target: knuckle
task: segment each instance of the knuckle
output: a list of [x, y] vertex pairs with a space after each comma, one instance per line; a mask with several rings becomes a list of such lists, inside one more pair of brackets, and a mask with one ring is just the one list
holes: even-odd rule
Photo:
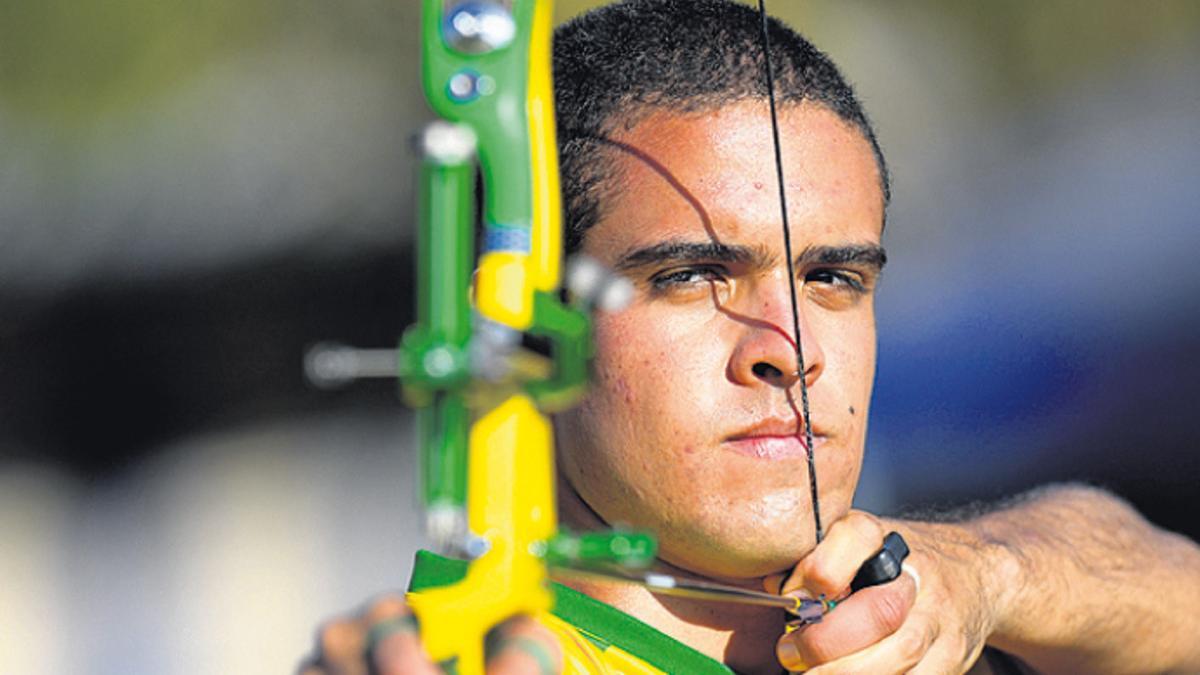
[[362, 632], [355, 622], [344, 619], [336, 619], [328, 622], [319, 630], [317, 643], [320, 655], [324, 659], [339, 659], [357, 650], [361, 650], [363, 637]]
[[319, 628], [317, 636], [317, 645], [321, 652], [326, 653], [340, 644], [341, 635], [343, 634], [345, 621], [342, 619], [329, 620]]
[[799, 563], [792, 575], [785, 581], [780, 590], [781, 593], [788, 593], [799, 590], [803, 591], [808, 595], [814, 596], [821, 593], [832, 595], [842, 590], [842, 584], [838, 583], [840, 578], [836, 573], [835, 566], [819, 551], [808, 556]]
[[928, 645], [923, 631], [902, 631], [896, 635], [895, 651], [897, 655], [897, 660], [908, 666], [915, 665], [927, 650]]
[[411, 614], [406, 602], [402, 596], [392, 593], [375, 598], [363, 613], [364, 618], [369, 625], [390, 618]]
[[560, 672], [563, 662], [562, 647], [552, 633], [531, 617], [522, 616], [509, 619], [492, 631], [488, 638], [487, 653], [487, 673], [537, 673]]
[[771, 574], [763, 578], [763, 590], [766, 592], [779, 595], [782, 592], [786, 578], [784, 574]]
[[832, 661], [840, 655], [834, 651], [829, 640], [822, 639], [820, 635], [810, 631], [803, 631], [798, 638], [794, 640], [798, 653], [804, 662], [810, 666], [820, 665]]
[[918, 549], [911, 550], [907, 560], [911, 564], [918, 566], [919, 569], [923, 571], [936, 567], [936, 561], [928, 552]]
[[938, 626], [933, 623], [927, 623], [915, 630], [906, 631], [899, 641], [897, 650], [899, 657], [911, 666], [923, 661], [932, 648], [940, 633]]
[[884, 528], [882, 522], [874, 515], [864, 511], [854, 510], [847, 515], [848, 524], [852, 525], [855, 532], [864, 536], [871, 535], [873, 539], [877, 535], [882, 538]]
[[831, 595], [841, 590], [844, 585], [841, 575], [829, 565], [815, 562], [804, 576], [804, 586], [809, 589]]
[[957, 656], [957, 664], [960, 670], [965, 671], [978, 659], [984, 647], [984, 641], [976, 640], [969, 636], [958, 633], [944, 638], [952, 640], [947, 650], [951, 654]]
[[531, 617], [524, 617], [515, 629], [518, 636], [526, 637], [535, 641], [543, 646], [555, 661], [562, 661], [562, 652], [560, 643], [550, 631]]
[[910, 599], [903, 594], [898, 592], [881, 593], [871, 607], [870, 615], [872, 621], [883, 634], [890, 634], [899, 629], [907, 617], [911, 605]]

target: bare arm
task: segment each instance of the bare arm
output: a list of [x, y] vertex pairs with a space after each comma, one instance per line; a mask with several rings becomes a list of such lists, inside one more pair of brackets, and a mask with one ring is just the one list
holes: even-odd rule
[[1034, 667], [1050, 672], [1200, 672], [1200, 547], [1183, 537], [1155, 528], [1125, 502], [1100, 489], [1069, 485], [1039, 489], [1005, 508], [962, 523], [980, 541], [989, 558], [999, 601], [988, 643], [1021, 657]]

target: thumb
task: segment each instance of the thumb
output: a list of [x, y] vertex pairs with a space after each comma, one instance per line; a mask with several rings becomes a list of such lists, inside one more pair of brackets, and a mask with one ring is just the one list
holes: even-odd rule
[[553, 634], [530, 617], [523, 616], [510, 619], [497, 627], [489, 634], [486, 646], [487, 662], [486, 669], [487, 675], [560, 675], [562, 667], [562, 650]]

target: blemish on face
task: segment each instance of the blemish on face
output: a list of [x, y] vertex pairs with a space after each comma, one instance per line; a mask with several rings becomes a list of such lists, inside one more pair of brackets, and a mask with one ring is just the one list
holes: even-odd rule
[[633, 391], [628, 382], [624, 377], [618, 377], [614, 385], [626, 403], [633, 403], [634, 399]]
[[753, 181], [753, 186], [755, 190], [762, 190], [764, 186], [763, 182], [759, 181]]
[[849, 414], [854, 415], [856, 414], [856, 410], [854, 406], [850, 406], [848, 410], [849, 410]]

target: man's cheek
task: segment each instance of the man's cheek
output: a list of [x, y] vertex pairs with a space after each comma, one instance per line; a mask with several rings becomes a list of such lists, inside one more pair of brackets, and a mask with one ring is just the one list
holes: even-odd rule
[[647, 332], [645, 328], [645, 321], [640, 318], [640, 312], [633, 308], [629, 308], [617, 312], [599, 315], [595, 319], [593, 326], [593, 337], [597, 350], [598, 356], [603, 357], [620, 352], [620, 346], [636, 340]]
[[615, 397], [623, 403], [629, 406], [636, 405], [638, 398], [633, 387], [626, 376], [619, 374], [613, 378], [611, 383]]

